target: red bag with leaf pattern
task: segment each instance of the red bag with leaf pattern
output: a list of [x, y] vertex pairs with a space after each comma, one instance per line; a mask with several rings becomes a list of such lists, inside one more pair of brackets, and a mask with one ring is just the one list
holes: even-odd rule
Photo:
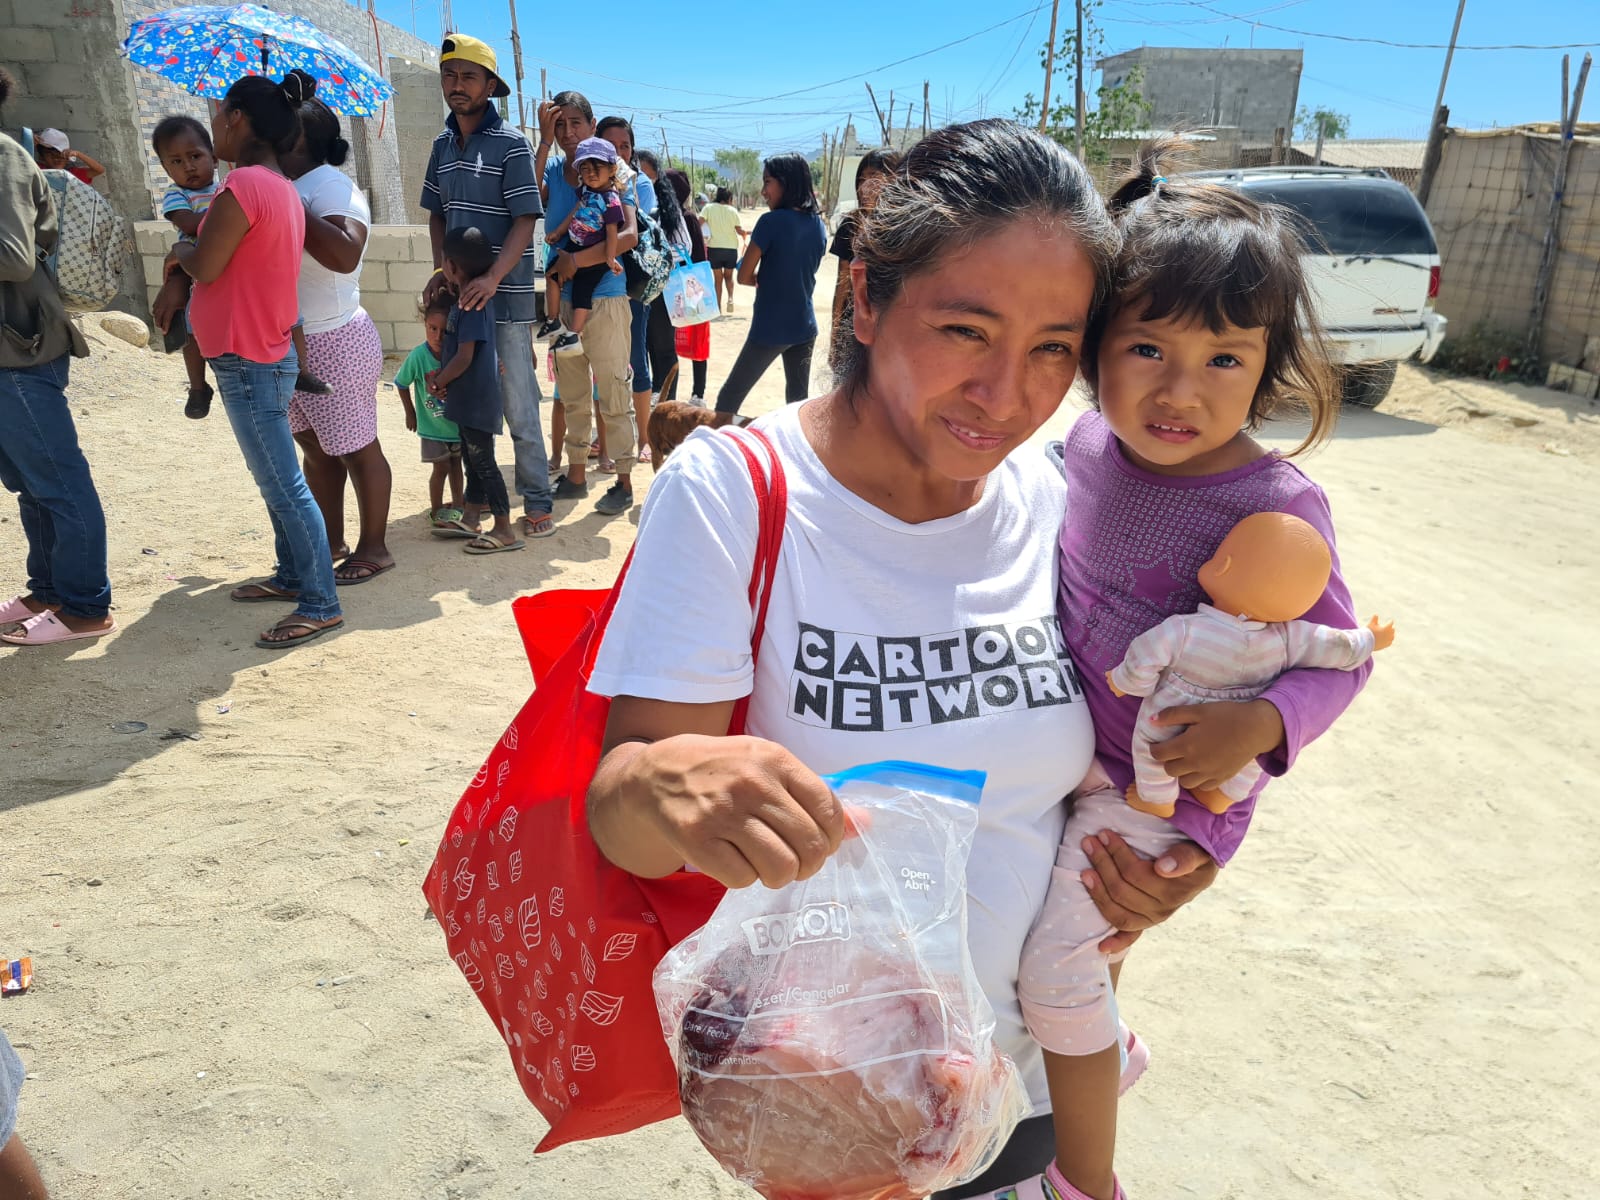
[[[586, 789], [599, 763], [610, 700], [586, 690], [593, 662], [628, 568], [626, 564], [612, 589], [551, 591], [515, 600], [513, 608], [537, 687], [468, 787], [452, 814], [423, 890], [452, 956], [503, 1038], [526, 1096], [551, 1124], [536, 1151], [631, 1130], [679, 1114], [677, 1074], [661, 1032], [652, 985], [652, 971], [669, 948], [705, 923], [724, 891], [708, 876], [684, 871], [657, 880], [634, 877], [605, 860], [589, 833], [585, 808]], [[771, 443], [756, 430], [732, 431], [746, 459], [759, 504], [760, 526], [749, 589], [753, 615], [752, 655], [758, 651], [783, 534], [787, 497], [783, 470]], [[742, 732], [746, 701], [734, 711], [729, 733]]]

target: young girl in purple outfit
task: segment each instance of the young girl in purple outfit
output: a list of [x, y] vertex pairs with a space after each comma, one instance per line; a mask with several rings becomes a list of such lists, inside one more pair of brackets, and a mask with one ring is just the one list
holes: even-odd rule
[[[1013, 1200], [1122, 1200], [1113, 1171], [1117, 1097], [1141, 1070], [1148, 1051], [1118, 1023], [1114, 991], [1117, 966], [1096, 948], [1111, 931], [1089, 901], [1081, 877], [1090, 864], [1081, 844], [1094, 830], [1115, 829], [1142, 854], [1158, 858], [1179, 840], [1192, 839], [1223, 865], [1238, 848], [1251, 818], [1256, 794], [1218, 815], [1199, 805], [1190, 792], [1216, 787], [1254, 760], [1272, 777], [1288, 771], [1301, 749], [1327, 729], [1358, 693], [1371, 668], [1286, 672], [1257, 700], [1168, 709], [1159, 723], [1187, 729], [1154, 751], [1184, 790], [1170, 819], [1136, 811], [1122, 798], [1133, 777], [1132, 745], [1139, 698], [1116, 695], [1106, 677], [1138, 635], [1204, 601], [1196, 574], [1234, 524], [1254, 512], [1285, 511], [1312, 524], [1332, 548], [1334, 531], [1326, 495], [1294, 465], [1249, 436], [1269, 417], [1295, 406], [1309, 409], [1312, 425], [1297, 454], [1329, 435], [1338, 403], [1334, 376], [1317, 331], [1298, 238], [1287, 214], [1220, 185], [1164, 178], [1159, 144], [1142, 153], [1135, 174], [1109, 202], [1125, 236], [1108, 302], [1090, 324], [1082, 365], [1098, 409], [1077, 420], [1061, 449], [1069, 500], [1060, 538], [1058, 614], [1095, 723], [1097, 764], [1077, 792], [1046, 902], [1029, 937], [1019, 970], [1019, 993], [1029, 1029], [1044, 1048], [1056, 1129], [1057, 1159], [1044, 1174], [997, 1195]], [[1335, 553], [1331, 582], [1304, 620], [1345, 629], [1358, 626]]]

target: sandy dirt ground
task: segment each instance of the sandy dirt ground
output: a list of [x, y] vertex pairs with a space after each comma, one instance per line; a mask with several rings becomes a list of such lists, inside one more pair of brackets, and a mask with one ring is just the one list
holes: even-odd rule
[[[382, 437], [397, 474], [390, 542], [400, 569], [346, 593], [348, 630], [283, 656], [251, 645], [274, 610], [229, 603], [227, 588], [270, 567], [268, 521], [220, 412], [197, 424], [181, 417], [181, 365], [97, 335], [93, 360], [73, 364], [72, 405], [105, 502], [119, 634], [75, 649], [0, 651], [0, 956], [32, 954], [36, 988], [0, 1006], [0, 1021], [30, 1064], [20, 1124], [59, 1196], [85, 1200], [185, 1197], [741, 1197], [679, 1122], [534, 1158], [543, 1123], [520, 1094], [504, 1050], [426, 917], [419, 885], [450, 807], [531, 685], [508, 604], [532, 589], [610, 581], [638, 520], [598, 518], [590, 501], [558, 505], [559, 534], [516, 554], [474, 560], [425, 532], [426, 471], [391, 390], [381, 395]], [[1153, 1047], [1155, 1065], [1125, 1105], [1119, 1167], [1132, 1195], [1148, 1197], [1413, 1198], [1594, 1196], [1593, 1114], [1600, 1109], [1600, 923], [1595, 595], [1600, 589], [1600, 437], [1593, 408], [1544, 391], [1446, 379], [1407, 368], [1381, 411], [1347, 413], [1336, 441], [1308, 463], [1333, 498], [1347, 572], [1361, 608], [1397, 617], [1401, 638], [1345, 721], [1270, 793], [1250, 842], [1216, 889], [1138, 947], [1125, 976], [1125, 1012]], [[715, 325], [713, 393], [748, 329], [749, 290], [737, 316]], [[17, 587], [24, 544], [13, 509], [0, 522], [0, 561]], [[782, 401], [777, 366], [754, 396], [750, 412]], [[817, 295], [824, 313], [832, 284], [827, 261]]]

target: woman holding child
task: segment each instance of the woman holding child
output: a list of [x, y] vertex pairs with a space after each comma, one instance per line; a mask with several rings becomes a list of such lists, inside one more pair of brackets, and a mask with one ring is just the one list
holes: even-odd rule
[[[334, 571], [338, 586], [361, 584], [395, 567], [385, 541], [393, 476], [378, 439], [376, 394], [384, 360], [379, 330], [360, 304], [359, 275], [371, 218], [368, 204], [349, 176], [338, 169], [350, 152], [336, 115], [313, 95], [300, 104], [301, 138], [281, 162], [305, 206], [305, 243], [298, 293], [307, 344], [308, 371], [330, 387], [325, 395], [297, 391], [290, 405], [290, 428], [303, 451], [306, 479], [322, 513], [334, 559], [343, 559]], [[359, 520], [358, 539], [353, 551], [345, 547], [344, 495], [347, 478], [354, 488]]]
[[[757, 669], [751, 667], [747, 581], [759, 517], [744, 461], [728, 435], [695, 434], [676, 450], [650, 491], [630, 572], [597, 660], [590, 689], [613, 697], [604, 758], [588, 795], [591, 830], [609, 859], [640, 876], [658, 877], [688, 863], [732, 887], [782, 884], [813, 874], [844, 836], [842, 812], [818, 775], [869, 761], [907, 758], [988, 773], [969, 871], [969, 943], [978, 975], [997, 1015], [997, 1043], [1017, 1062], [1040, 1115], [1023, 1122], [989, 1172], [940, 1198], [994, 1196], [1025, 1181], [1032, 1196], [1055, 1150], [1042, 1055], [1025, 1028], [1017, 997], [1018, 959], [1051, 878], [1070, 793], [1085, 775], [1095, 746], [1092, 722], [1056, 617], [1057, 536], [1067, 502], [1061, 473], [1024, 443], [1053, 416], [1076, 376], [1090, 314], [1103, 299], [1119, 237], [1082, 165], [1053, 143], [1008, 121], [987, 121], [938, 131], [910, 153], [854, 247], [855, 354], [840, 388], [761, 418], [788, 477], [788, 523]], [[1196, 844], [1181, 842], [1152, 866], [1114, 836], [1085, 839], [1090, 893], [1111, 925], [1133, 931], [1163, 920], [1212, 881], [1217, 867]], [[859, 671], [891, 645], [907, 670], [905, 687], [869, 687]], [[735, 702], [748, 694], [747, 737], [724, 737]], [[1012, 681], [1007, 703], [988, 684], [997, 672]], [[806, 676], [805, 704], [791, 692], [795, 670]], [[671, 612], [673, 636], [664, 638], [658, 614]], [[1133, 937], [1119, 934], [1104, 948], [1124, 948]]]
[[167, 272], [182, 270], [195, 280], [188, 311], [192, 332], [213, 371], [229, 422], [268, 510], [274, 534], [276, 563], [269, 579], [235, 588], [230, 597], [238, 602], [288, 602], [295, 610], [260, 636], [255, 644], [266, 649], [285, 649], [316, 638], [343, 624], [325, 525], [297, 459], [289, 412], [299, 369], [290, 332], [297, 322], [299, 277], [306, 222], [303, 201], [281, 169], [281, 157], [291, 154], [300, 136], [299, 106], [314, 93], [315, 80], [296, 70], [279, 82], [248, 75], [231, 86], [211, 122], [215, 156], [235, 164], [210, 206], [195, 243], [180, 242], [169, 255]]

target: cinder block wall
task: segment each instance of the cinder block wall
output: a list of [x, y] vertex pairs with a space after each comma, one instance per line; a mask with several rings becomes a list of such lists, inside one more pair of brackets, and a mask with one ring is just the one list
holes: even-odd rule
[[[14, 133], [19, 126], [61, 128], [75, 146], [104, 164], [108, 172], [99, 185], [120, 213], [137, 217], [150, 212], [140, 132], [129, 116], [136, 106], [127, 68], [120, 66], [118, 49], [127, 29], [121, 0], [0, 0], [0, 60], [17, 78], [18, 87], [4, 111], [7, 130]], [[136, 259], [130, 258], [124, 273], [124, 288], [112, 306], [144, 316], [147, 312]]]
[[1141, 94], [1154, 106], [1149, 123], [1154, 128], [1230, 126], [1239, 128], [1244, 146], [1271, 145], [1275, 128], [1292, 128], [1304, 54], [1299, 50], [1201, 49], [1143, 47], [1100, 60], [1104, 81], [1113, 86], [1134, 67], [1142, 68]]
[[[371, 227], [360, 276], [362, 303], [378, 327], [386, 352], [405, 353], [422, 340], [422, 328], [417, 309], [420, 293], [433, 271], [431, 245], [427, 227], [404, 225]], [[146, 221], [136, 224], [136, 237], [148, 299], [152, 302], [161, 282], [162, 264], [177, 232], [165, 221]]]

